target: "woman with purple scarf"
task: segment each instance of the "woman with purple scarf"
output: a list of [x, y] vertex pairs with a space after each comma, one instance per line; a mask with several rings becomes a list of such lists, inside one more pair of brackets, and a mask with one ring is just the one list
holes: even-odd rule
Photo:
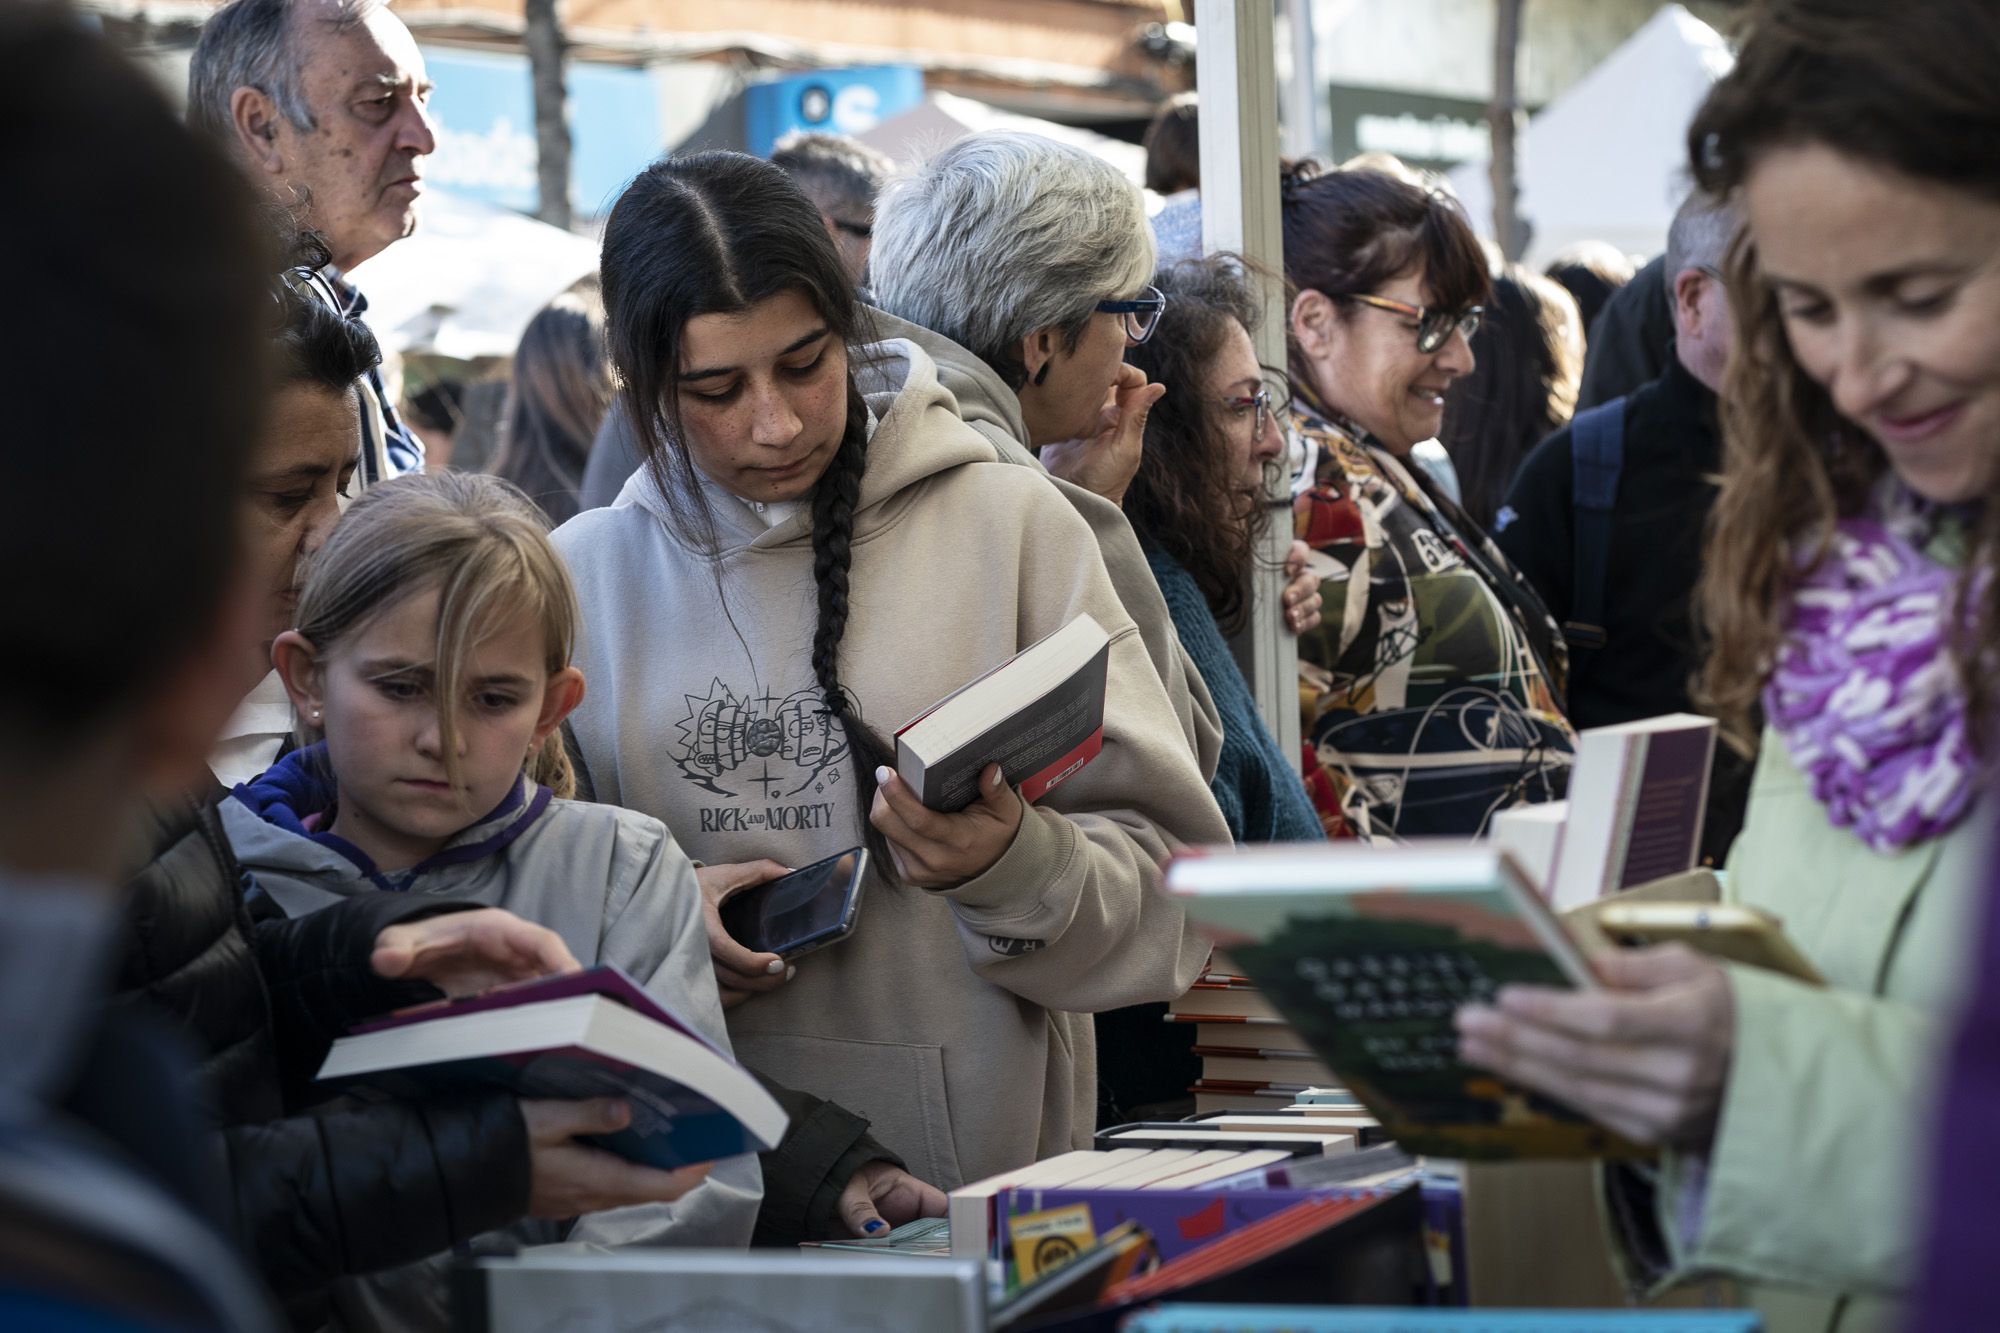
[[[1589, 994], [1514, 988], [1458, 1017], [1466, 1058], [1567, 1102], [1623, 1134], [1662, 1149], [1657, 1170], [1606, 1172], [1607, 1198], [1626, 1272], [1639, 1292], [1699, 1274], [1734, 1276], [1772, 1331], [1899, 1328], [1918, 1272], [1928, 1139], [1951, 1022], [1974, 983], [1971, 945], [1983, 896], [1990, 815], [1980, 814], [2000, 679], [1995, 667], [2000, 508], [1987, 501], [2000, 468], [2000, 90], [2000, 7], [1968, 0], [1767, 0], [1754, 12], [1734, 71], [1716, 86], [1688, 133], [1697, 184], [1740, 200], [1747, 220], [1727, 276], [1739, 330], [1722, 402], [1726, 451], [1699, 599], [1713, 643], [1700, 692], [1730, 732], [1759, 751], [1747, 821], [1728, 865], [1729, 898], [1773, 912], [1827, 980], [1823, 988], [1673, 948], [1635, 950], [1601, 960], [1607, 989]], [[1992, 1327], [1986, 1314], [1938, 1327]]]

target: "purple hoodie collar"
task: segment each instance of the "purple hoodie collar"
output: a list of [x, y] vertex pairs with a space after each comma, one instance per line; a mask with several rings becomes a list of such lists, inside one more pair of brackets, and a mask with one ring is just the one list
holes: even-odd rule
[[547, 786], [517, 781], [495, 808], [471, 824], [443, 849], [393, 877], [384, 874], [364, 851], [347, 840], [307, 825], [307, 819], [332, 809], [337, 791], [324, 742], [289, 754], [258, 777], [233, 789], [235, 798], [268, 823], [332, 849], [351, 862], [381, 890], [407, 892], [421, 875], [432, 869], [472, 862], [497, 854], [522, 835], [548, 807], [553, 795]]

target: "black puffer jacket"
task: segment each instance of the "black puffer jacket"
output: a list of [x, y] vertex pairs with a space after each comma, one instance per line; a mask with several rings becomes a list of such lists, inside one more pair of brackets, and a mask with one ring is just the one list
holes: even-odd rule
[[214, 808], [219, 788], [205, 801], [159, 809], [147, 832], [146, 862], [127, 888], [129, 938], [115, 1005], [154, 1008], [183, 1025], [199, 1047], [237, 1232], [263, 1276], [303, 1328], [323, 1321], [323, 1290], [333, 1279], [412, 1262], [521, 1217], [528, 1201], [529, 1169], [525, 1126], [513, 1096], [485, 1091], [298, 1113], [311, 1098], [310, 1080], [332, 1039], [361, 1018], [438, 994], [426, 984], [384, 982], [368, 966], [374, 939], [389, 924], [462, 908], [390, 894], [371, 895], [298, 919], [253, 920]]

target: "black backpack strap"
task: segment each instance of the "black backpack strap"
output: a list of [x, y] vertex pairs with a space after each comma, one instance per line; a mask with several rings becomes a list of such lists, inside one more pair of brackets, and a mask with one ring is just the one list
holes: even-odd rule
[[1600, 649], [1605, 641], [1605, 604], [1607, 569], [1618, 480], [1622, 469], [1626, 399], [1621, 397], [1579, 413], [1571, 423], [1574, 543], [1572, 576], [1573, 594], [1570, 616], [1562, 629], [1573, 654]]

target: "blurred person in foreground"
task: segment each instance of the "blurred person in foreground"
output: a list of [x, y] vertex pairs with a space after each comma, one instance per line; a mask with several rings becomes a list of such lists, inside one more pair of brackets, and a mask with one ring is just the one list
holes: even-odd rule
[[1309, 163], [1288, 173], [1281, 195], [1287, 279], [1296, 293], [1289, 313], [1291, 420], [1308, 449], [1295, 500], [1295, 532], [1314, 552], [1310, 571], [1322, 578], [1323, 625], [1300, 639], [1301, 702], [1311, 781], [1327, 828], [1377, 838], [1479, 835], [1497, 809], [1560, 798], [1565, 793], [1574, 740], [1561, 705], [1566, 661], [1559, 632], [1534, 593], [1475, 522], [1410, 460], [1415, 445], [1439, 433], [1447, 395], [1475, 367], [1470, 345], [1492, 291], [1485, 256], [1455, 199], [1373, 170], [1315, 172]]
[[894, 164], [886, 155], [848, 136], [800, 131], [782, 138], [770, 156], [771, 162], [787, 173], [820, 211], [820, 215], [853, 281], [865, 290], [873, 231], [876, 197], [894, 170]]
[[1471, 341], [1475, 367], [1447, 398], [1439, 440], [1450, 454], [1463, 491], [1463, 507], [1479, 526], [1497, 535], [1496, 514], [1522, 460], [1545, 437], [1567, 423], [1573, 411], [1583, 354], [1581, 322], [1574, 301], [1560, 285], [1519, 265], [1507, 265], [1494, 274], [1492, 301]]
[[[367, 300], [343, 275], [414, 231], [424, 160], [437, 147], [433, 126], [425, 108], [432, 88], [412, 34], [381, 0], [231, 0], [207, 18], [190, 62], [188, 123], [226, 149], [273, 202], [293, 212], [299, 227], [319, 233], [332, 253], [331, 295], [347, 315], [365, 316]], [[399, 417], [378, 368], [370, 372], [360, 484], [424, 468], [424, 446]]]
[[[0, 167], [10, 187], [0, 206], [0, 237], [11, 254], [33, 258], [13, 275], [9, 297], [35, 337], [17, 340], [0, 371], [11, 419], [0, 457], [0, 556], [15, 573], [0, 596], [0, 1051], [0, 1324], [10, 1328], [273, 1328], [262, 1294], [230, 1248], [186, 1084], [185, 1045], [165, 1025], [104, 1013], [100, 1004], [116, 959], [120, 846], [147, 797], [195, 773], [235, 694], [231, 664], [248, 610], [236, 581], [236, 497], [262, 410], [260, 324], [268, 308], [252, 199], [224, 162], [189, 137], [153, 86], [61, 7], [33, 2], [0, 9]], [[134, 244], [129, 222], [144, 213], [145, 244]], [[118, 392], [104, 392], [105, 367], [117, 367]]]
[[579, 497], [592, 445], [616, 390], [605, 341], [602, 303], [594, 290], [561, 294], [529, 321], [513, 360], [500, 453], [487, 470], [516, 484], [546, 513], [552, 526], [558, 526], [579, 512]]
[[[1741, 220], [1740, 209], [1695, 192], [1676, 211], [1665, 257], [1676, 328], [1669, 367], [1660, 378], [1609, 405], [1594, 408], [1535, 447], [1512, 482], [1494, 537], [1564, 626], [1570, 647], [1569, 716], [1579, 728], [1634, 721], [1667, 713], [1695, 711], [1690, 689], [1703, 661], [1692, 604], [1723, 454], [1717, 401], [1735, 334], [1723, 270]], [[1704, 860], [1720, 866], [1742, 820], [1751, 767], [1731, 746], [1717, 745], [1701, 852]], [[1592, 431], [1587, 450], [1578, 440]]]
[[[1782, 0], [1753, 10], [1732, 71], [1716, 84], [1687, 133], [1696, 184], [1742, 205], [1746, 229], [1725, 270], [1736, 329], [1723, 398], [1723, 476], [1698, 596], [1714, 646], [1704, 666], [1703, 698], [1742, 739], [1760, 703], [1765, 719], [1744, 829], [1731, 852], [1726, 897], [1776, 915], [1825, 985], [1672, 947], [1622, 951], [1596, 959], [1605, 988], [1584, 993], [1515, 986], [1458, 1016], [1462, 1055], [1662, 1152], [1656, 1169], [1608, 1171], [1611, 1211], [1628, 1281], [1646, 1291], [1703, 1275], [1731, 1276], [1771, 1333], [1869, 1333], [1907, 1328], [1904, 1303], [1924, 1292], [1917, 1216], [1951, 1018], [1997, 975], [1974, 952], [1976, 913], [1988, 910], [1996, 629], [1995, 481], [2000, 479], [2000, 158], [2000, 9], [1961, 0]], [[1952, 1331], [1991, 1327], [1991, 1230], [1946, 1223]], [[1954, 1106], [1966, 1158], [1940, 1154], [1944, 1219], [1986, 1204], [1994, 1107]]]

